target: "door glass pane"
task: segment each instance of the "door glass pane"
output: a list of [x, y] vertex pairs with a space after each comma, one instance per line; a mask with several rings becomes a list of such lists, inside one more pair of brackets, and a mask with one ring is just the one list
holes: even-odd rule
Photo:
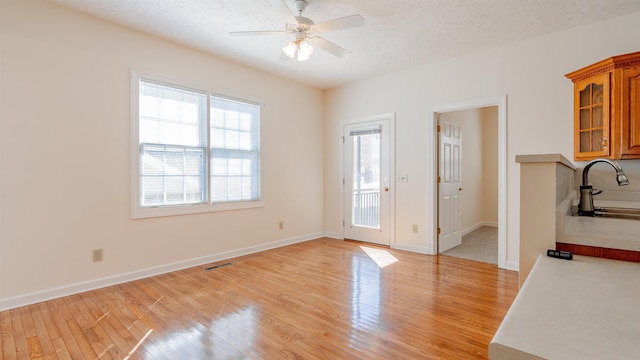
[[592, 127], [595, 128], [602, 128], [603, 126], [603, 107], [601, 106], [594, 106], [592, 110]]
[[602, 151], [603, 149], [603, 131], [601, 130], [596, 130], [592, 131], [592, 140], [591, 151]]
[[591, 85], [588, 85], [584, 90], [580, 91], [580, 107], [584, 107], [587, 106], [591, 104]]
[[591, 151], [590, 144], [591, 146], [591, 141], [590, 132], [580, 132], [580, 152], [589, 152]]
[[380, 130], [363, 132], [351, 135], [353, 150], [353, 188], [352, 211], [352, 225], [357, 226], [376, 228], [380, 228], [380, 159], [381, 151]]
[[584, 130], [589, 129], [591, 128], [590, 109], [588, 108], [586, 109], [581, 109], [580, 112], [580, 130]]
[[593, 105], [602, 104], [603, 102], [603, 85], [601, 84], [592, 84], [592, 96], [593, 98], [591, 104]]

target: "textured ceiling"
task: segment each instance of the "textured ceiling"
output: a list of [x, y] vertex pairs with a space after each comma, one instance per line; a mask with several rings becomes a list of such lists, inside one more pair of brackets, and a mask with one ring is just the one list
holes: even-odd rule
[[[323, 37], [353, 52], [350, 58], [342, 60], [319, 49], [315, 50], [310, 60], [303, 62], [283, 61], [280, 55], [282, 47], [290, 40], [290, 36], [278, 35], [233, 37], [229, 35], [229, 31], [260, 30], [284, 30], [285, 18], [279, 10], [279, 0], [48, 0], [51, 2], [200, 49], [213, 54], [271, 73], [319, 88], [325, 89], [501, 45], [640, 11], [640, 0], [359, 0], [310, 0], [304, 16], [313, 19], [316, 23], [353, 14], [361, 14], [365, 19], [365, 26], [324, 33]], [[284, 0], [290, 5], [294, 0]]]

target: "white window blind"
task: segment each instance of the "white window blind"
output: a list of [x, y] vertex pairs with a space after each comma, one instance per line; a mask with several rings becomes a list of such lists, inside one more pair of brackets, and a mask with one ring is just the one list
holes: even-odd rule
[[206, 168], [206, 140], [207, 98], [206, 94], [159, 84], [141, 79], [139, 87], [139, 103], [140, 179], [140, 207], [146, 207], [206, 203], [207, 199]]
[[[137, 94], [137, 113], [135, 119], [137, 134], [135, 142], [139, 150], [135, 168], [135, 184], [138, 201], [134, 207], [135, 217], [171, 215], [168, 210], [156, 211], [155, 209], [172, 208], [180, 214], [207, 211], [203, 206], [218, 209], [221, 203], [235, 203], [219, 209], [260, 206], [260, 104], [218, 96], [204, 91], [200, 91], [137, 77], [135, 87]], [[200, 205], [196, 210], [177, 209], [182, 205]], [[240, 205], [248, 202], [255, 202], [254, 205]]]
[[150, 206], [156, 206], [203, 203], [207, 201], [206, 196], [205, 158], [206, 154], [204, 147], [193, 147], [143, 143], [140, 150], [141, 154], [141, 170], [140, 174], [141, 200], [141, 205], [145, 207]]

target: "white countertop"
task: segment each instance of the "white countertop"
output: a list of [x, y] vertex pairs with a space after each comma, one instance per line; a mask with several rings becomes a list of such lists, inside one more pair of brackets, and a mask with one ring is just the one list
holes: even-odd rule
[[491, 360], [514, 359], [640, 359], [640, 263], [636, 263], [580, 256], [575, 256], [572, 261], [551, 258], [541, 254], [489, 346], [489, 356]]
[[560, 154], [530, 154], [528, 155], [516, 155], [516, 163], [559, 163], [572, 169], [577, 170], [573, 163]]

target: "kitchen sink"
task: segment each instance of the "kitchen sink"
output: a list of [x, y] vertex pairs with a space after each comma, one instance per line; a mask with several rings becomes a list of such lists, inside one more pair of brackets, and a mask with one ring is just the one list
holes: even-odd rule
[[[608, 207], [596, 207], [594, 210], [595, 214], [594, 217], [602, 217], [623, 219], [640, 220], [640, 209], [632, 208]], [[577, 213], [577, 207], [573, 207], [572, 216], [579, 216]]]
[[607, 207], [602, 207], [598, 208], [595, 208], [595, 217], [603, 217], [618, 218], [627, 219], [640, 220], [640, 209], [623, 208]]

